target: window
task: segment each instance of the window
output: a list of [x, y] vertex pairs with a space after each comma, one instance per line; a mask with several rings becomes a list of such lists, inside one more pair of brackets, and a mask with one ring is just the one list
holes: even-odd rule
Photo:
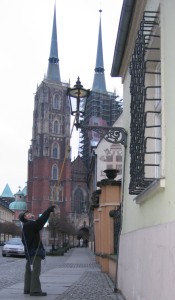
[[54, 183], [53, 187], [52, 185], [51, 188], [51, 200], [54, 201], [63, 202], [63, 190], [62, 186], [59, 185], [58, 187], [57, 183]]
[[57, 119], [54, 123], [54, 133], [57, 134], [59, 133], [59, 127]]
[[80, 214], [86, 211], [86, 204], [82, 189], [79, 186], [75, 191], [73, 198], [72, 205], [72, 211], [77, 213]]
[[53, 158], [57, 158], [58, 156], [58, 150], [56, 146], [53, 148]]
[[56, 143], [54, 143], [52, 149], [52, 157], [56, 159], [60, 158], [59, 157], [59, 145]]
[[56, 110], [60, 109], [60, 96], [56, 94], [54, 97], [53, 104], [53, 109], [58, 109]]
[[52, 180], [58, 180], [58, 169], [57, 165], [53, 165], [52, 168]]

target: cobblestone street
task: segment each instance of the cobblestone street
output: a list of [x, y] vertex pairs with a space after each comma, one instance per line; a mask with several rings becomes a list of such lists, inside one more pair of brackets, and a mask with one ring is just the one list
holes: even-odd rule
[[79, 299], [86, 300], [95, 300], [99, 299], [101, 300], [114, 299], [118, 299], [116, 295], [116, 294], [113, 293], [113, 284], [107, 275], [98, 271], [87, 271], [87, 272], [83, 274], [80, 280], [70, 288], [62, 295], [57, 297], [56, 299], [59, 300], [70, 300], [68, 299], [75, 300]]
[[[52, 291], [48, 294], [47, 299], [64, 300], [117, 300], [121, 300], [120, 295], [114, 293], [114, 285], [112, 281], [106, 273], [101, 272], [99, 265], [96, 263], [94, 254], [87, 248], [77, 248], [70, 250], [63, 256], [47, 256], [42, 265], [42, 270], [41, 279], [43, 288], [47, 290], [50, 284], [50, 277], [53, 280], [50, 285], [55, 284], [61, 287], [58, 290], [62, 292], [56, 292]], [[1, 257], [0, 260], [0, 290], [7, 289], [7, 288], [16, 284], [23, 283], [24, 278], [25, 258]], [[77, 278], [73, 279], [74, 275], [72, 275], [77, 272], [79, 274]], [[21, 291], [20, 299], [24, 299]], [[53, 298], [48, 298], [54, 295], [56, 296]], [[72, 283], [70, 283], [70, 277], [71, 279]]]
[[[24, 275], [26, 258], [5, 257], [2, 257], [1, 250], [0, 248], [0, 290], [5, 287], [7, 287], [13, 284], [21, 282], [24, 280]], [[42, 263], [42, 273], [55, 268], [60, 267], [65, 263], [69, 255], [69, 253], [66, 254], [68, 255], [58, 257], [54, 257], [48, 256], [46, 258]]]

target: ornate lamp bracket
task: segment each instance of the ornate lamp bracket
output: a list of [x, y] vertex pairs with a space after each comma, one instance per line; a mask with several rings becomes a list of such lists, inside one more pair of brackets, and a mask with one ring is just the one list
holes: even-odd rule
[[115, 144], [121, 144], [125, 146], [126, 148], [127, 142], [127, 133], [125, 129], [121, 127], [113, 127], [95, 126], [91, 126], [89, 125], [85, 126], [81, 124], [76, 124], [77, 129], [79, 128], [83, 131], [93, 131], [97, 132], [100, 136], [100, 137], [105, 139], [107, 142]]

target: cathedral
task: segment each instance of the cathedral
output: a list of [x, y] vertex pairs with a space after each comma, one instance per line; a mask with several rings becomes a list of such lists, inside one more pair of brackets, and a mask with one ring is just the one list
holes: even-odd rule
[[47, 73], [44, 79], [38, 87], [35, 95], [33, 117], [32, 142], [28, 154], [28, 178], [27, 187], [28, 199], [27, 201], [28, 209], [32, 211], [36, 216], [40, 214], [51, 204], [59, 204], [59, 207], [67, 212], [71, 212], [71, 169], [70, 146], [70, 109], [69, 100], [67, 96], [67, 92], [68, 84], [61, 83], [59, 64], [57, 41], [56, 10], [55, 7], [54, 13], [52, 34], [50, 52], [50, 56], [48, 62], [48, 66]]
[[[94, 140], [99, 142], [99, 136], [94, 136], [93, 132], [87, 133], [82, 133], [82, 150], [75, 160], [71, 163], [70, 134], [70, 106], [69, 99], [67, 95], [68, 84], [61, 82], [57, 41], [56, 8], [54, 8], [54, 13], [50, 52], [47, 72], [45, 77], [37, 88], [34, 99], [33, 123], [31, 144], [28, 153], [28, 169], [27, 192], [27, 208], [38, 217], [49, 205], [56, 204], [59, 206], [61, 212], [66, 212], [70, 216], [72, 220], [76, 221], [79, 228], [88, 228], [88, 205], [89, 201], [88, 196], [87, 178], [89, 162], [90, 148]], [[87, 109], [85, 113], [85, 123], [87, 124], [111, 126], [119, 114], [115, 99], [116, 99], [116, 94], [107, 92], [104, 73], [102, 41], [101, 20], [100, 14], [100, 21], [97, 50], [97, 54], [94, 79], [92, 90], [87, 105]]]

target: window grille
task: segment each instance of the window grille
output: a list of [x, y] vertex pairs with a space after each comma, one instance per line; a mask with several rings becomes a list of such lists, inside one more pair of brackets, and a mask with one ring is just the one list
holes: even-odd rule
[[[141, 22], [132, 57], [130, 64], [130, 70], [131, 80], [130, 84], [131, 102], [130, 108], [131, 116], [130, 130], [131, 134], [130, 151], [131, 158], [130, 167], [130, 178], [129, 193], [137, 195], [143, 191], [154, 181], [160, 176], [160, 172], [155, 171], [160, 167], [161, 141], [161, 106], [156, 104], [161, 102], [160, 67], [158, 70], [157, 66], [160, 65], [160, 32], [158, 12], [150, 11], [145, 11]], [[159, 80], [155, 79], [159, 76]]]

